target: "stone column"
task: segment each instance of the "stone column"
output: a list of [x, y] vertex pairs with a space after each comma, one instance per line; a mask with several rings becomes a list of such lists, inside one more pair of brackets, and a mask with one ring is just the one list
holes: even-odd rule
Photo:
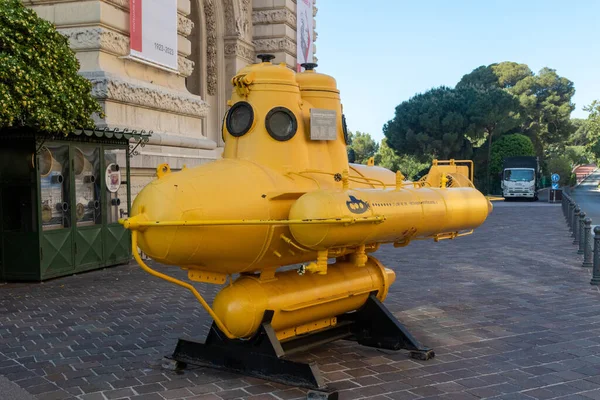
[[[256, 53], [267, 53], [275, 55], [274, 63], [284, 63], [290, 68], [295, 69], [297, 48], [296, 39], [296, 12], [297, 10], [296, 1], [290, 0], [254, 0], [253, 3], [252, 19], [254, 28], [254, 36], [253, 36]], [[316, 41], [316, 22], [314, 22], [313, 41]], [[316, 5], [313, 10], [313, 18], [316, 14], [317, 10]]]
[[254, 45], [252, 41], [252, 9], [251, 0], [224, 0], [225, 34], [224, 40], [225, 44], [225, 50], [226, 72], [228, 88], [231, 88], [230, 79], [236, 74], [238, 70], [255, 61], [255, 52]]

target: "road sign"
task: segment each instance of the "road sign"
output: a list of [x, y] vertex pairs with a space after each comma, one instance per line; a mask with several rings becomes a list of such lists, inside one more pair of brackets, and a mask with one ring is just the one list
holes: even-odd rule
[[555, 173], [551, 175], [552, 182], [556, 183], [559, 182], [560, 178], [561, 177], [557, 174]]
[[552, 189], [559, 189], [559, 187], [558, 183], [553, 183], [552, 185]]

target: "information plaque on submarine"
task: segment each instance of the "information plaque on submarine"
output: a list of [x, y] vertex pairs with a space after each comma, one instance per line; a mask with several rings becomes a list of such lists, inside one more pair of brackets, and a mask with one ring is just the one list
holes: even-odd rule
[[337, 114], [335, 110], [322, 109], [310, 108], [310, 115], [311, 140], [335, 140], [337, 136], [336, 128]]

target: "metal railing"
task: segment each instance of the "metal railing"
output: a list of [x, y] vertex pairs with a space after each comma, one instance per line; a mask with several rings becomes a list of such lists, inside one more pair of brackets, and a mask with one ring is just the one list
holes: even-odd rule
[[592, 278], [589, 284], [596, 285], [600, 285], [600, 226], [594, 226], [592, 237], [592, 221], [582, 210], [571, 195], [563, 193], [562, 200], [562, 210], [573, 239], [573, 245], [577, 245], [577, 254], [583, 255], [583, 259], [582, 268], [592, 268]]

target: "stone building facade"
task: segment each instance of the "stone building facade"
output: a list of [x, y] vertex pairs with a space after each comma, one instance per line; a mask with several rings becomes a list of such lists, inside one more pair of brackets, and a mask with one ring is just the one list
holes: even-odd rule
[[[129, 0], [23, 0], [24, 4], [52, 23], [67, 37], [81, 64], [80, 73], [93, 83], [93, 94], [100, 102], [106, 115], [104, 119], [96, 121], [99, 127], [153, 131], [150, 141], [131, 162], [133, 196], [154, 177], [156, 166], [168, 162], [174, 171], [185, 165], [189, 167], [220, 158], [223, 147], [220, 130], [231, 92], [230, 80], [241, 67], [257, 61], [256, 55], [262, 53], [274, 54], [276, 63], [284, 62], [293, 70], [296, 65], [296, 0], [177, 0], [178, 34], [178, 71], [174, 72], [127, 57], [130, 49]], [[318, 11], [313, 7], [313, 19]]]

